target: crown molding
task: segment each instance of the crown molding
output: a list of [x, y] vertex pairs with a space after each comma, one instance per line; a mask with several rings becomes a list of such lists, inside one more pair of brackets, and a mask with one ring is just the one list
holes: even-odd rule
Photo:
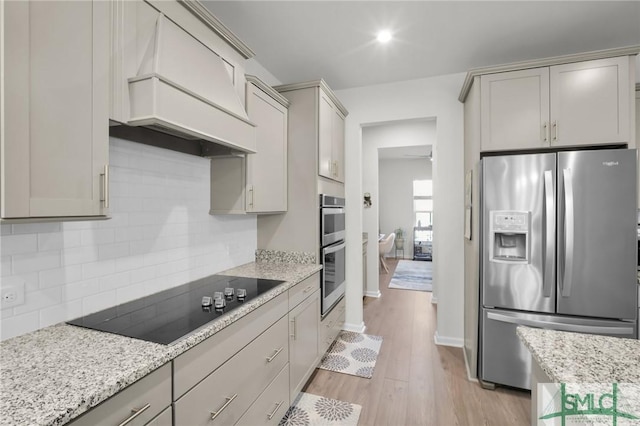
[[253, 84], [257, 87], [275, 100], [282, 105], [287, 108], [290, 106], [290, 101], [285, 97], [275, 90], [270, 86], [257, 77], [252, 75], [246, 74], [245, 78], [248, 82]]
[[482, 67], [469, 70], [464, 81], [458, 100], [464, 103], [471, 87], [474, 77], [482, 75], [534, 68], [578, 62], [621, 56], [637, 55], [640, 51], [640, 45], [634, 45], [617, 48], [587, 52], [576, 54], [552, 57], [526, 61], [517, 62], [487, 67]]
[[255, 56], [255, 53], [218, 19], [202, 4], [200, 0], [176, 0], [182, 5], [228, 43], [246, 59], [249, 59]]
[[344, 106], [339, 100], [331, 89], [323, 79], [319, 79], [321, 80], [316, 80], [307, 82], [297, 83], [275, 86], [274, 89], [281, 93], [296, 90], [320, 87], [327, 95], [345, 117], [348, 115], [348, 112]]

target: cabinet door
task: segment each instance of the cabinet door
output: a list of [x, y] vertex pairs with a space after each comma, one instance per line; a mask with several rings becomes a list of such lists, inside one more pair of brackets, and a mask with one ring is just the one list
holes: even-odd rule
[[511, 149], [537, 148], [549, 145], [549, 129], [548, 125], [549, 109], [549, 68], [537, 68], [526, 70], [485, 75], [481, 76], [481, 150], [488, 151]]
[[345, 119], [339, 110], [336, 108], [333, 112], [332, 133], [332, 147], [333, 169], [333, 179], [344, 183], [344, 153], [345, 145], [344, 147], [345, 133]]
[[106, 189], [104, 173], [108, 162], [108, 105], [109, 45], [109, 3], [100, 1], [69, 2], [65, 1], [38, 1], [34, 2], [8, 2], [4, 4], [4, 91], [2, 150], [2, 197], [1, 214], [3, 218], [98, 216], [107, 214], [105, 203], [101, 201]]
[[247, 155], [247, 212], [283, 212], [287, 210], [287, 108], [276, 101], [267, 94], [252, 84], [247, 84], [247, 110], [250, 118], [257, 126], [257, 153]]
[[318, 134], [318, 175], [333, 179], [334, 160], [332, 155], [334, 116], [334, 105], [327, 95], [320, 89], [319, 101]]
[[292, 402], [301, 390], [315, 368], [318, 358], [318, 339], [320, 316], [319, 290], [315, 290], [317, 291], [289, 313], [290, 327], [289, 352], [290, 356], [290, 402]]
[[585, 145], [607, 143], [629, 142], [630, 130], [630, 103], [629, 56], [619, 57], [554, 66], [550, 67], [551, 93], [551, 139], [553, 145]]

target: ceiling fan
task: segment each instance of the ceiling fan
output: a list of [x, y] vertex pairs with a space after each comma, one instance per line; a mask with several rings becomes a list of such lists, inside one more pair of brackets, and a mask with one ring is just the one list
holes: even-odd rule
[[433, 151], [431, 151], [427, 154], [403, 154], [404, 157], [421, 158], [427, 158], [431, 161], [433, 161]]

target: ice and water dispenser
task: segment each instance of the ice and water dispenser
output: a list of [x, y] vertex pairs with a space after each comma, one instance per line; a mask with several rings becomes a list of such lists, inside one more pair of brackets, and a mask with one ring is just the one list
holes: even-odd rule
[[490, 261], [501, 263], [514, 263], [518, 264], [522, 263], [527, 264], [530, 262], [530, 212], [526, 211], [490, 211], [490, 237], [492, 242], [489, 247], [490, 251]]

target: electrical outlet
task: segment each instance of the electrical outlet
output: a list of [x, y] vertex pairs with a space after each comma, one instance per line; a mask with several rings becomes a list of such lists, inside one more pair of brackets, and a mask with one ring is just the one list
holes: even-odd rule
[[24, 283], [19, 284], [15, 284], [7, 286], [3, 286], [0, 290], [0, 300], [2, 308], [7, 308], [17, 306], [24, 304]]

